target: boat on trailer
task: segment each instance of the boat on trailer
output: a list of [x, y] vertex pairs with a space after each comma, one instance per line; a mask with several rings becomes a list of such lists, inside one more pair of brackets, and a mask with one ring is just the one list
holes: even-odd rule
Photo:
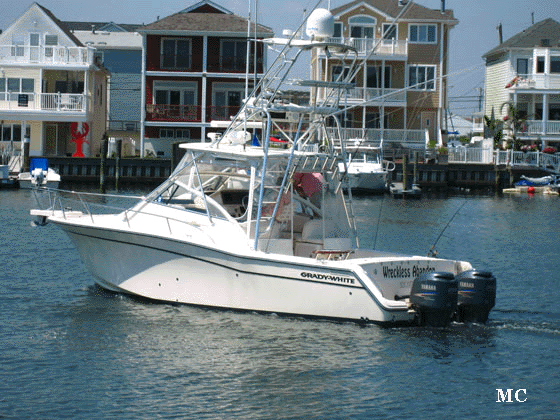
[[[109, 290], [164, 302], [287, 315], [390, 324], [447, 325], [451, 320], [485, 322], [494, 303], [496, 280], [490, 273], [476, 270], [466, 261], [394, 253], [360, 247], [351, 204], [351, 190], [344, 195], [340, 167], [347, 162], [344, 146], [338, 153], [325, 123], [330, 118], [340, 127], [338, 118], [342, 94], [351, 84], [351, 73], [333, 82], [310, 80], [299, 84], [326, 91], [326, 100], [306, 106], [285, 103], [278, 99], [282, 86], [289, 81], [289, 71], [302, 53], [314, 49], [328, 49], [333, 56], [358, 56], [354, 47], [328, 41], [324, 28], [332, 27], [332, 15], [326, 9], [316, 9], [309, 18], [307, 32], [311, 39], [281, 38], [264, 40], [271, 46], [280, 49], [280, 54], [226, 129], [211, 142], [183, 144], [184, 157], [166, 181], [134, 205], [117, 212], [93, 211], [93, 204], [78, 193], [41, 189], [37, 191], [38, 201], [47, 200], [46, 208], [30, 210], [40, 226], [50, 222], [64, 230], [74, 243], [85, 265], [99, 285]], [[288, 114], [297, 116], [297, 132], [288, 132], [281, 123]], [[272, 130], [282, 133], [282, 142], [270, 141]]]

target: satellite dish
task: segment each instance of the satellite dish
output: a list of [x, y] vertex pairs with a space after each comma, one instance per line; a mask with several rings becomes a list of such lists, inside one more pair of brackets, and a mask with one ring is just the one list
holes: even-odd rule
[[318, 8], [311, 13], [307, 20], [306, 35], [316, 40], [320, 40], [332, 37], [334, 33], [334, 18], [330, 11], [322, 8]]

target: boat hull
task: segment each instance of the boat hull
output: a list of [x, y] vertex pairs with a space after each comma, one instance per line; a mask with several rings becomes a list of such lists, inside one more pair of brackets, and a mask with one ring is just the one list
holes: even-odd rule
[[314, 260], [306, 262], [301, 258], [283, 258], [277, 255], [254, 252], [250, 255], [229, 252], [174, 239], [118, 230], [70, 224], [59, 221], [59, 225], [64, 229], [76, 246], [87, 268], [100, 286], [110, 290], [156, 300], [210, 307], [313, 317], [362, 321], [366, 320], [381, 323], [409, 323], [414, 319], [404, 303], [391, 307], [384, 307], [372, 293], [371, 288], [365, 287], [359, 274], [350, 269], [333, 266]]
[[352, 190], [359, 191], [375, 193], [384, 193], [387, 189], [387, 172], [379, 172], [377, 173], [358, 173], [354, 174], [350, 173], [348, 176], [349, 185]]

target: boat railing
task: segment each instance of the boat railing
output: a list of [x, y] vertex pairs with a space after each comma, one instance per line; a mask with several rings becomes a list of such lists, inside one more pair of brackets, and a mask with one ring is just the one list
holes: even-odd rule
[[[213, 242], [212, 238], [199, 225], [174, 217], [131, 207], [126, 207], [122, 205], [112, 205], [106, 202], [112, 200], [118, 201], [131, 200], [137, 201], [146, 199], [142, 196], [111, 194], [104, 194], [88, 192], [80, 192], [48, 188], [38, 188], [33, 190], [38, 205], [52, 215], [56, 215], [60, 214], [64, 219], [70, 218], [85, 214], [90, 217], [92, 224], [97, 223], [93, 216], [108, 215], [112, 214], [115, 215], [122, 214], [129, 228], [131, 227], [131, 221], [134, 215], [141, 214], [164, 219], [169, 230], [169, 234], [173, 234], [172, 223], [176, 222], [191, 228], [195, 228], [204, 234]], [[76, 202], [80, 206], [77, 210], [70, 206]], [[91, 209], [95, 207], [96, 213]], [[46, 194], [46, 199], [41, 195]]]

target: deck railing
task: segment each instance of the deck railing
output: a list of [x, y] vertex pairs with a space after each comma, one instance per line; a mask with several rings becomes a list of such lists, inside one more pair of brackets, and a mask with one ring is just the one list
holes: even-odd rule
[[59, 65], [93, 65], [95, 48], [89, 47], [42, 46], [16, 45], [5, 45], [0, 45], [0, 64], [23, 64], [36, 63], [50, 65], [50, 64]]
[[57, 93], [40, 93], [28, 92], [22, 93], [6, 92], [0, 94], [0, 110], [16, 110], [25, 111], [29, 110], [50, 111], [67, 111], [82, 112], [86, 110], [86, 105], [87, 95], [81, 94]]

